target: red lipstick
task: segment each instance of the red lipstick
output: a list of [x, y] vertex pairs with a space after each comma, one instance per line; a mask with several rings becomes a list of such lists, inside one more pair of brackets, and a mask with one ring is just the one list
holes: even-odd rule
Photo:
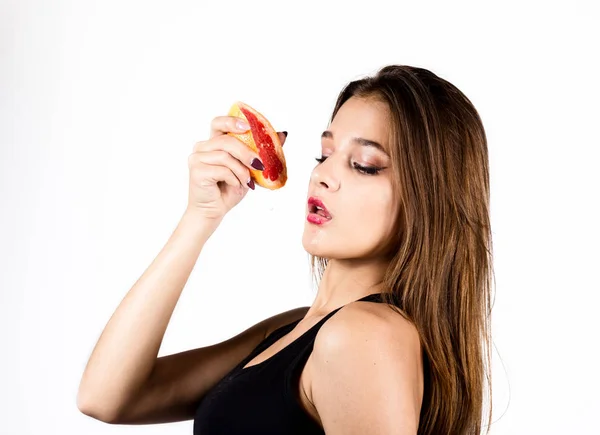
[[332, 217], [322, 201], [318, 198], [314, 197], [310, 197], [308, 200], [308, 212], [307, 221], [314, 224], [320, 225], [330, 221]]

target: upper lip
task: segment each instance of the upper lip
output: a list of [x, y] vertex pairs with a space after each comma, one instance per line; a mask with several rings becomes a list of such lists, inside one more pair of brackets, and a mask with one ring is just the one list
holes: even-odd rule
[[317, 207], [318, 207], [323, 210], [324, 214], [325, 213], [326, 217], [330, 219], [332, 217], [322, 201], [319, 198], [310, 196], [308, 200], [308, 211], [311, 212]]

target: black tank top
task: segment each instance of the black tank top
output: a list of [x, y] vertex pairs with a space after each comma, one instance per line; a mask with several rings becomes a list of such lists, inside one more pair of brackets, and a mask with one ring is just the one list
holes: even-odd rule
[[[299, 377], [308, 357], [312, 351], [315, 338], [322, 325], [343, 306], [329, 313], [321, 320], [292, 342], [264, 361], [246, 368], [245, 365], [279, 339], [290, 332], [299, 323], [301, 319], [279, 328], [270, 333], [256, 348], [210, 390], [205, 395], [196, 408], [193, 431], [194, 435], [247, 435], [252, 434], [271, 435], [280, 434], [325, 435], [323, 429], [303, 408], [299, 400]], [[356, 300], [361, 301], [381, 302], [381, 293], [375, 293]]]

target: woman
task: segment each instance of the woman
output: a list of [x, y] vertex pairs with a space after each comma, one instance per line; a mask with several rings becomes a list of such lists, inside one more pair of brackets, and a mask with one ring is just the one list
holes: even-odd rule
[[473, 105], [456, 87], [425, 69], [390, 64], [375, 75], [349, 83], [339, 95], [329, 125], [322, 137], [322, 153], [310, 179], [303, 244], [319, 277], [318, 292], [312, 305], [273, 315], [223, 343], [158, 358], [159, 347], [172, 312], [202, 248], [226, 214], [254, 187], [249, 178], [249, 167], [262, 168], [257, 154], [226, 132], [244, 132], [249, 128], [232, 117], [215, 117], [209, 140], [197, 143], [189, 159], [190, 179], [188, 207], [170, 240], [121, 303], [104, 330], [84, 371], [78, 395], [78, 407], [83, 413], [106, 422], [122, 424], [150, 424], [194, 419], [194, 434], [473, 434], [482, 432], [485, 380], [489, 381], [491, 246], [487, 141], [482, 123]]

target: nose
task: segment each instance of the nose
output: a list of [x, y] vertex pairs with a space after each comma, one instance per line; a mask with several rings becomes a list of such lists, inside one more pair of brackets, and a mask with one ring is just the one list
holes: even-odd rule
[[339, 179], [334, 172], [332, 157], [328, 157], [326, 160], [315, 167], [312, 172], [310, 180], [313, 185], [320, 188], [325, 188], [334, 191], [339, 189]]

